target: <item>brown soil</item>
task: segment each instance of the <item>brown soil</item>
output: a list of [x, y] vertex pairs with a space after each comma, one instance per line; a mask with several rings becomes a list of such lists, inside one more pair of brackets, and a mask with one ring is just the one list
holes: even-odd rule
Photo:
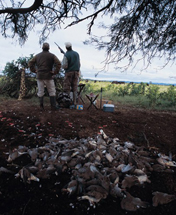
[[[61, 137], [69, 140], [74, 139], [78, 140], [82, 138], [96, 137], [101, 128], [111, 139], [116, 137], [123, 141], [130, 141], [139, 146], [150, 147], [156, 151], [168, 155], [172, 153], [173, 160], [176, 160], [176, 113], [170, 112], [155, 111], [140, 109], [136, 109], [132, 107], [121, 107], [117, 105], [114, 112], [105, 112], [102, 110], [96, 110], [93, 106], [88, 110], [85, 104], [83, 110], [63, 109], [56, 111], [50, 111], [49, 104], [42, 113], [37, 106], [30, 105], [30, 101], [6, 100], [1, 102], [0, 107], [0, 167], [13, 168], [8, 165], [7, 159], [9, 150], [17, 148], [20, 144], [32, 148], [44, 145], [48, 140], [50, 136], [57, 137]], [[0, 172], [0, 214], [6, 215], [17, 214], [29, 215], [70, 214], [98, 214], [96, 215], [121, 214], [170, 215], [175, 214], [176, 208], [176, 201], [154, 207], [152, 205], [152, 192], [157, 191], [176, 195], [176, 170], [172, 173], [163, 172], [161, 173], [153, 172], [150, 177], [152, 183], [146, 183], [142, 189], [137, 187], [130, 189], [134, 196], [138, 196], [142, 199], [150, 203], [149, 207], [144, 209], [140, 209], [135, 212], [131, 212], [121, 209], [119, 198], [114, 198], [110, 196], [92, 207], [87, 200], [83, 201], [78, 201], [76, 195], [70, 196], [62, 193], [61, 190], [67, 183], [70, 177], [70, 173], [64, 172], [59, 176], [53, 175], [48, 179], [44, 179], [39, 182], [24, 183], [20, 178], [15, 178], [14, 174]], [[29, 160], [25, 157], [15, 161], [16, 165], [21, 167], [28, 164]], [[20, 170], [16, 167], [16, 174]]]

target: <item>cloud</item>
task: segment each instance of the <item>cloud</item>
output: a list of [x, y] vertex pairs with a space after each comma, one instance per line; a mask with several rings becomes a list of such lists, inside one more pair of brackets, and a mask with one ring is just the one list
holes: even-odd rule
[[[176, 82], [176, 78], [171, 78], [175, 76], [176, 67], [175, 62], [171, 67], [171, 63], [161, 70], [159, 66], [164, 64], [164, 58], [159, 60], [155, 58], [150, 65], [146, 70], [142, 71], [143, 66], [144, 66], [142, 61], [137, 64], [135, 68], [131, 67], [124, 72], [119, 71], [121, 70], [114, 69], [114, 65], [110, 66], [108, 71], [103, 71], [99, 72], [103, 67], [103, 63], [102, 63], [105, 59], [105, 52], [96, 50], [94, 46], [88, 45], [84, 45], [83, 42], [90, 37], [87, 33], [87, 26], [88, 22], [84, 22], [74, 26], [64, 29], [57, 30], [53, 33], [50, 34], [47, 41], [50, 45], [50, 52], [56, 54], [61, 61], [63, 56], [57, 47], [54, 42], [57, 42], [62, 49], [65, 49], [65, 42], [71, 42], [74, 50], [80, 54], [81, 64], [81, 72], [84, 79], [89, 78], [97, 80], [112, 80], [125, 81], [154, 82], [161, 82], [173, 84]], [[30, 32], [29, 37], [25, 44], [21, 47], [16, 39], [5, 39], [0, 34], [1, 57], [0, 66], [0, 70], [4, 69], [7, 62], [11, 62], [12, 60], [16, 60], [20, 57], [28, 57], [32, 54], [36, 54], [42, 51], [41, 46], [39, 43], [39, 35], [35, 32]], [[93, 30], [94, 35], [102, 36], [104, 31], [95, 26], [94, 25]], [[94, 76], [98, 73], [97, 77]], [[125, 60], [123, 63], [126, 64]]]

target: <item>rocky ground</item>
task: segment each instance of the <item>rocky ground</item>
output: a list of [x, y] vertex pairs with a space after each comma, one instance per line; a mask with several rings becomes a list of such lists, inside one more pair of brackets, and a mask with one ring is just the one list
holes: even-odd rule
[[[62, 140], [75, 141], [89, 138], [96, 139], [102, 129], [109, 138], [118, 138], [121, 143], [128, 141], [134, 144], [138, 147], [142, 146], [148, 150], [152, 150], [156, 155], [161, 153], [171, 157], [172, 161], [176, 160], [176, 128], [176, 113], [172, 112], [154, 111], [150, 110], [138, 109], [131, 107], [123, 107], [116, 104], [114, 113], [97, 110], [93, 107], [88, 110], [85, 104], [83, 110], [72, 110], [64, 108], [58, 111], [50, 111], [50, 107], [46, 105], [46, 110], [41, 112], [36, 105], [31, 105], [30, 100], [24, 101], [12, 100], [5, 100], [0, 102], [0, 214], [6, 215], [17, 214], [41, 214], [45, 215], [54, 214], [88, 214], [107, 215], [111, 213], [112, 215], [119, 214], [143, 214], [158, 215], [175, 214], [176, 206], [176, 201], [174, 200], [166, 204], [160, 204], [156, 207], [152, 205], [152, 193], [156, 191], [174, 195], [176, 195], [176, 167], [167, 167], [167, 169], [172, 171], [151, 171], [150, 176], [151, 183], [146, 182], [140, 186], [135, 186], [125, 189], [133, 195], [149, 203], [147, 208], [140, 208], [134, 212], [122, 209], [121, 204], [121, 199], [110, 195], [93, 205], [87, 200], [78, 201], [77, 197], [81, 195], [70, 195], [62, 190], [70, 180], [72, 172], [67, 169], [59, 174], [53, 174], [48, 178], [37, 181], [27, 181], [15, 176], [21, 168], [31, 164], [29, 157], [21, 156], [11, 162], [7, 161], [9, 156], [9, 152], [15, 151], [20, 145], [29, 148], [37, 148], [43, 146], [50, 141], [51, 138], [57, 138]], [[13, 172], [13, 173], [6, 172], [3, 168]]]

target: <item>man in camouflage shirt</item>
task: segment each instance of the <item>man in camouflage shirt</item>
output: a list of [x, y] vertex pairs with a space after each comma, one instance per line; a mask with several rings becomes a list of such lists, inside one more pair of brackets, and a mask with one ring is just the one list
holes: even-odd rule
[[77, 105], [76, 104], [77, 92], [79, 79], [80, 63], [80, 59], [79, 55], [76, 51], [72, 50], [72, 45], [70, 42], [66, 42], [68, 43], [65, 43], [66, 50], [67, 50], [64, 56], [62, 63], [62, 67], [65, 71], [65, 74], [63, 88], [64, 92], [65, 92], [69, 95], [70, 95], [70, 91], [74, 92], [73, 93], [73, 106]]

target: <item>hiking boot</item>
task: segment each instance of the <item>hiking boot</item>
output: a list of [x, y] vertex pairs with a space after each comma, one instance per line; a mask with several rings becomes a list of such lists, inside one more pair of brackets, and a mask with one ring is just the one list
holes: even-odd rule
[[40, 109], [40, 110], [44, 110], [43, 99], [43, 97], [39, 97]]
[[77, 99], [77, 91], [74, 91], [73, 94], [73, 103], [76, 107], [76, 105], [77, 101], [76, 103]]
[[60, 108], [60, 107], [56, 105], [56, 97], [54, 96], [50, 96], [50, 98], [51, 110], [59, 110]]

